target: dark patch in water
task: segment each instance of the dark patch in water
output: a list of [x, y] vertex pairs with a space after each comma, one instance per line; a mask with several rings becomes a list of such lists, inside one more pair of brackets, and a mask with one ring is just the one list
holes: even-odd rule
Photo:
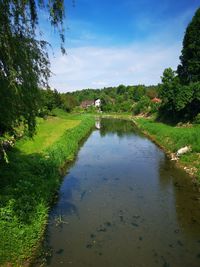
[[90, 243], [86, 245], [86, 248], [91, 249], [92, 248], [92, 244]]
[[81, 195], [81, 201], [82, 201], [87, 191], [86, 190], [82, 192]]
[[124, 220], [124, 219], [123, 215], [119, 215], [120, 221], [123, 222]]
[[139, 219], [141, 217], [138, 215], [133, 215], [132, 217], [135, 219]]
[[97, 228], [97, 232], [106, 232], [108, 230], [103, 226], [101, 224], [99, 228]]
[[109, 222], [105, 222], [105, 225], [109, 227], [112, 226], [111, 222], [107, 221]]
[[62, 212], [61, 213], [66, 215], [70, 215], [75, 214], [78, 216], [78, 211], [75, 205], [67, 201], [65, 202], [64, 202], [61, 208]]
[[162, 255], [161, 258], [162, 259], [164, 263], [163, 263], [162, 267], [170, 267], [170, 265], [165, 259]]
[[64, 251], [64, 249], [60, 249], [56, 251], [56, 254], [62, 254]]
[[91, 238], [95, 238], [97, 236], [93, 234], [90, 235]]
[[179, 239], [177, 242], [178, 245], [183, 246], [183, 244]]
[[138, 227], [140, 226], [136, 223], [131, 223], [133, 226]]
[[121, 209], [119, 212], [119, 217], [121, 222], [125, 221], [124, 220], [123, 211]]

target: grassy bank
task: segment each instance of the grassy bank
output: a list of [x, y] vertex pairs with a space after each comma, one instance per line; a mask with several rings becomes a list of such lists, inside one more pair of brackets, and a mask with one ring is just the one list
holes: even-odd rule
[[0, 238], [0, 265], [5, 265], [9, 263], [15, 266], [19, 266], [23, 264], [25, 260], [30, 259], [37, 247], [43, 235], [47, 219], [49, 207], [52, 200], [53, 196], [58, 188], [61, 180], [60, 170], [66, 162], [73, 160], [78, 150], [80, 141], [89, 133], [94, 124], [94, 119], [90, 116], [84, 115], [80, 116], [74, 115], [66, 115], [66, 113], [58, 111], [57, 116], [49, 118], [45, 121], [39, 120], [37, 133], [33, 140], [25, 139], [18, 142], [13, 150], [9, 152], [9, 164], [1, 163], [0, 168]]
[[188, 172], [197, 176], [200, 182], [200, 125], [178, 126], [172, 126], [162, 123], [156, 122], [150, 119], [142, 118], [133, 119], [137, 122], [136, 123], [141, 130], [146, 133], [158, 143], [162, 147], [170, 153], [176, 153], [179, 148], [186, 146], [191, 146], [192, 150], [188, 153], [180, 156], [179, 163]]

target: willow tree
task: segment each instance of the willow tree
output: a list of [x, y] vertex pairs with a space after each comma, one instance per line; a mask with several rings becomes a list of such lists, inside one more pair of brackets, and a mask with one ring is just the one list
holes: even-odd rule
[[35, 128], [35, 120], [38, 110], [39, 86], [47, 86], [50, 73], [50, 67], [47, 49], [47, 42], [38, 38], [36, 32], [38, 25], [38, 15], [39, 11], [48, 12], [49, 18], [49, 23], [58, 30], [61, 40], [61, 48], [64, 53], [64, 34], [63, 26], [64, 10], [64, 0], [5, 0], [0, 0], [0, 134], [7, 132], [12, 133], [19, 124], [24, 124], [27, 128], [29, 133], [33, 135]]

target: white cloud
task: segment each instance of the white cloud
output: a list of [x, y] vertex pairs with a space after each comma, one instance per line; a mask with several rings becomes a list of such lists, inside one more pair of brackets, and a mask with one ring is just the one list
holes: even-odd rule
[[113, 86], [121, 84], [129, 85], [134, 84], [157, 84], [159, 81], [164, 69], [168, 67], [176, 68], [179, 62], [179, 57], [181, 49], [181, 43], [161, 45], [145, 43], [147, 44], [139, 44], [123, 47], [104, 48], [100, 47], [79, 47], [68, 50], [68, 55], [62, 56], [60, 52], [56, 53], [55, 58], [51, 58], [53, 76], [50, 81], [51, 86], [57, 89], [61, 92], [73, 91], [85, 88], [101, 88], [105, 86]]

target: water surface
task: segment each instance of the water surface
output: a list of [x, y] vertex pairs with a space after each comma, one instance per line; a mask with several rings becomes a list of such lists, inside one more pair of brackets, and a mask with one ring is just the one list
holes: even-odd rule
[[136, 130], [131, 122], [117, 120], [103, 119], [101, 123], [101, 129], [93, 131], [89, 138], [81, 148], [75, 163], [69, 170], [63, 181], [59, 194], [59, 199], [50, 214], [47, 235], [48, 245], [51, 249], [51, 256], [47, 257], [46, 266], [103, 267], [152, 267], [156, 266], [169, 267], [200, 267], [200, 207], [199, 194], [188, 176], [182, 171], [177, 169], [165, 156], [159, 148]]

